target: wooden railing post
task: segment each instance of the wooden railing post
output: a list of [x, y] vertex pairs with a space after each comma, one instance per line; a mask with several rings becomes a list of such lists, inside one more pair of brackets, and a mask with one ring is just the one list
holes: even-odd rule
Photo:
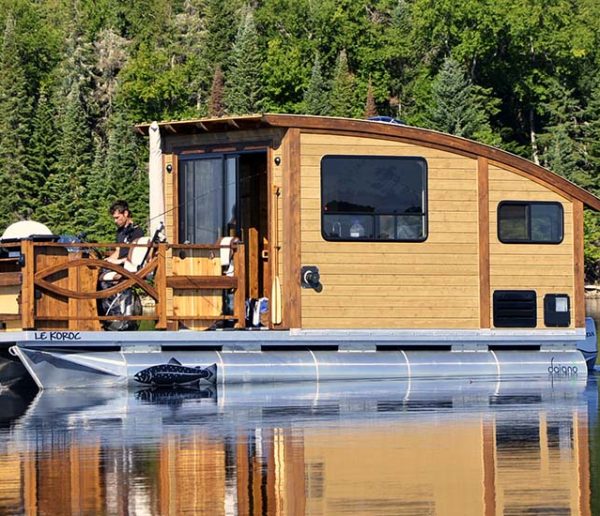
[[157, 255], [158, 261], [155, 276], [155, 285], [158, 296], [156, 303], [156, 311], [157, 321], [155, 327], [156, 329], [163, 330], [167, 329], [167, 303], [166, 258], [166, 244], [162, 243], [158, 245], [158, 251]]
[[235, 251], [234, 258], [234, 272], [237, 279], [237, 287], [234, 294], [234, 316], [236, 319], [235, 328], [245, 328], [245, 249], [245, 245], [238, 245]]
[[23, 240], [21, 243], [21, 251], [24, 262], [22, 270], [21, 305], [22, 328], [25, 330], [31, 329], [35, 329], [35, 289], [34, 285], [35, 263], [34, 242], [31, 240]]

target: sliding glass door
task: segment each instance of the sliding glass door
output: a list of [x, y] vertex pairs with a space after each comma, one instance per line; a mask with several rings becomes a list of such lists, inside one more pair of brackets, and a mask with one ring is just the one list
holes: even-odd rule
[[237, 169], [238, 155], [212, 155], [208, 156], [181, 156], [179, 163], [179, 243], [210, 244], [218, 242], [222, 237], [237, 234]]

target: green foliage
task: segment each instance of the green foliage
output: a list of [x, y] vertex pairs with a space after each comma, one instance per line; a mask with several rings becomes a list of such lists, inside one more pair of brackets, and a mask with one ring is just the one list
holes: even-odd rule
[[37, 219], [40, 208], [45, 202], [42, 195], [46, 182], [55, 170], [57, 157], [58, 143], [55, 120], [55, 110], [51, 103], [45, 87], [43, 87], [36, 107], [29, 149], [29, 165], [30, 175], [32, 180], [26, 194], [24, 202], [33, 215], [33, 219]]
[[139, 50], [135, 58], [126, 65], [121, 74], [120, 99], [123, 104], [129, 106], [129, 114], [138, 121], [165, 120], [185, 117], [195, 103], [191, 98], [190, 90], [186, 87], [189, 79], [185, 66], [172, 66], [171, 60], [167, 51], [161, 48], [153, 48], [147, 44], [143, 44]]
[[[105, 210], [112, 197], [124, 197], [135, 204], [136, 221], [143, 222], [146, 211], [145, 146], [128, 130], [133, 123], [186, 118], [261, 111], [324, 114], [358, 117], [378, 112], [499, 146], [539, 162], [599, 195], [600, 189], [600, 3], [596, 0], [463, 0], [263, 0], [249, 3], [245, 0], [75, 0], [0, 0], [0, 27], [6, 30], [0, 63], [0, 175], [6, 192], [0, 199], [1, 225], [32, 214], [67, 232], [89, 223], [93, 237], [113, 238], [114, 228]], [[592, 248], [586, 247], [586, 267], [599, 261]], [[595, 224], [586, 221], [586, 232], [595, 242]]]
[[373, 117], [378, 115], [377, 108], [374, 97], [373, 93], [373, 89], [371, 81], [369, 81], [367, 92], [367, 96], [365, 104], [365, 111], [364, 118], [369, 119], [367, 118]]
[[539, 135], [539, 143], [541, 150], [541, 161], [543, 165], [555, 172], [585, 187], [590, 187], [592, 182], [583, 169], [583, 148], [580, 142], [582, 111], [577, 102], [572, 96], [572, 91], [568, 90], [559, 84], [554, 83], [546, 102], [541, 104], [541, 109], [548, 120], [546, 131]]
[[426, 108], [424, 120], [429, 128], [467, 138], [478, 139], [487, 143], [493, 143], [494, 137], [487, 118], [483, 95], [469, 80], [463, 67], [453, 58], [445, 59], [439, 72], [433, 82], [430, 102]]
[[305, 114], [320, 115], [326, 115], [329, 110], [329, 98], [327, 84], [323, 77], [319, 55], [316, 55], [312, 69], [310, 81], [306, 90], [304, 93], [303, 104], [303, 110]]
[[224, 76], [220, 65], [217, 65], [215, 69], [209, 100], [208, 113], [210, 117], [220, 117], [224, 115]]
[[225, 102], [228, 113], [240, 115], [257, 112], [260, 110], [262, 90], [261, 69], [262, 57], [260, 52], [258, 35], [254, 21], [254, 14], [249, 8], [244, 15], [238, 31], [231, 55], [231, 65], [228, 69], [226, 79]]
[[584, 122], [582, 130], [583, 135], [582, 140], [585, 163], [585, 170], [590, 183], [586, 185], [595, 195], [600, 195], [600, 73], [595, 79], [593, 87], [588, 104], [585, 109], [583, 115]]
[[589, 210], [585, 210], [584, 215], [584, 232], [586, 236], [584, 243], [585, 283], [596, 283], [600, 282], [600, 214]]
[[59, 21], [54, 19], [57, 13], [53, 2], [35, 2], [28, 0], [0, 0], [0, 27], [5, 27], [7, 19], [11, 18], [14, 22], [13, 39], [11, 43], [17, 49], [21, 57], [21, 65], [25, 78], [27, 93], [32, 97], [36, 96], [41, 84], [45, 82], [46, 78], [55, 68], [62, 58], [65, 35], [64, 18]]
[[355, 91], [355, 78], [349, 69], [346, 51], [342, 50], [339, 54], [331, 86], [330, 103], [329, 113], [333, 116], [346, 117], [353, 117], [356, 111], [353, 105], [353, 99]]
[[[106, 192], [115, 199], [126, 199], [136, 217], [137, 222], [143, 227], [147, 227], [148, 199], [147, 173], [145, 161], [146, 154], [141, 150], [145, 148], [146, 141], [131, 130], [133, 122], [118, 112], [111, 120], [109, 136], [109, 142], [105, 168], [111, 189]], [[106, 202], [107, 196], [105, 195], [102, 199]]]
[[229, 56], [235, 40], [238, 28], [239, 12], [242, 6], [245, 2], [241, 0], [231, 0], [227, 1], [219, 0], [205, 0], [205, 5], [204, 18], [206, 33], [206, 54], [209, 61], [213, 63], [213, 69], [217, 63], [222, 65], [227, 70], [227, 67], [222, 64], [229, 62]]
[[65, 106], [58, 120], [60, 138], [58, 148], [57, 160], [54, 173], [50, 175], [44, 189], [43, 195], [47, 204], [39, 209], [40, 220], [49, 226], [55, 234], [70, 233], [77, 233], [88, 227], [90, 222], [86, 216], [86, 189], [88, 184], [92, 162], [92, 153], [90, 131], [79, 84], [75, 81], [71, 81], [71, 90], [64, 102]]
[[31, 176], [28, 166], [27, 144], [30, 133], [31, 99], [27, 94], [25, 74], [15, 36], [15, 19], [10, 15], [6, 18], [2, 44], [2, 53], [0, 57], [0, 180], [3, 186], [3, 193], [0, 199], [0, 223], [6, 225], [19, 219], [29, 217], [31, 213], [30, 199], [27, 194], [31, 194], [35, 181]]

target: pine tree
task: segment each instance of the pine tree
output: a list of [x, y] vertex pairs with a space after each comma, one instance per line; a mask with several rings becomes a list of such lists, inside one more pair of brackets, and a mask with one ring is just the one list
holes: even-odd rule
[[95, 59], [92, 71], [94, 85], [91, 95], [94, 100], [98, 110], [98, 125], [103, 128], [113, 111], [117, 87], [117, 78], [120, 71], [126, 64], [129, 57], [128, 50], [130, 42], [111, 29], [104, 29], [98, 35], [93, 44]]
[[371, 79], [369, 79], [367, 91], [367, 95], [365, 107], [365, 111], [364, 118], [368, 119], [374, 117], [378, 115], [377, 107], [375, 102], [372, 84]]
[[350, 72], [348, 62], [346, 51], [342, 50], [339, 54], [332, 83], [330, 99], [330, 114], [334, 116], [346, 117], [347, 116], [352, 116], [354, 109], [353, 103], [354, 95], [354, 86], [355, 80], [353, 74]]
[[29, 148], [29, 167], [32, 180], [30, 189], [27, 193], [27, 204], [33, 213], [33, 218], [38, 218], [37, 214], [45, 203], [43, 192], [47, 181], [55, 169], [58, 145], [55, 121], [55, 111], [48, 97], [47, 88], [43, 86], [36, 106], [31, 138]]
[[[85, 206], [83, 209], [83, 219], [90, 221], [84, 230], [89, 241], [100, 242], [113, 242], [115, 233], [113, 221], [108, 211], [111, 200], [116, 198], [109, 176], [106, 165], [107, 143], [100, 140], [100, 138], [96, 136], [94, 146], [94, 157], [90, 175], [87, 182], [85, 193]], [[111, 121], [107, 121], [106, 131], [110, 136], [110, 129]]]
[[223, 101], [224, 91], [224, 76], [220, 65], [217, 65], [215, 69], [209, 100], [208, 111], [209, 116], [214, 117], [221, 117], [225, 113]]
[[184, 0], [182, 12], [175, 16], [172, 43], [169, 48], [171, 55], [171, 68], [182, 68], [182, 75], [185, 79], [185, 88], [188, 92], [190, 109], [186, 112], [186, 116], [196, 116], [206, 114], [206, 104], [205, 95], [208, 90], [210, 69], [206, 51], [207, 43], [207, 33], [205, 26], [206, 7], [203, 0]]
[[40, 215], [44, 223], [48, 224], [54, 233], [76, 233], [88, 227], [91, 221], [86, 217], [86, 192], [92, 164], [92, 156], [91, 133], [78, 82], [71, 81], [71, 90], [64, 102], [64, 108], [58, 119], [60, 137], [56, 167], [56, 171], [50, 176], [43, 194], [49, 203], [40, 209]]
[[433, 81], [431, 101], [426, 112], [426, 123], [428, 127], [433, 129], [462, 137], [478, 139], [491, 144], [494, 137], [488, 120], [482, 92], [477, 89], [467, 77], [465, 69], [453, 58], [449, 57], [445, 59], [438, 74]]
[[227, 1], [219, 0], [205, 0], [205, 21], [204, 25], [206, 32], [206, 56], [214, 63], [226, 63], [229, 61], [230, 53], [236, 38], [237, 26], [231, 21], [236, 18], [236, 14], [242, 3], [240, 0], [231, 0]]
[[584, 232], [585, 236], [584, 243], [584, 260], [585, 280], [586, 284], [598, 284], [600, 281], [600, 214], [585, 209], [584, 216]]
[[326, 81], [323, 78], [320, 59], [319, 55], [317, 54], [314, 61], [311, 74], [310, 81], [307, 88], [304, 93], [303, 104], [304, 102], [304, 111], [306, 114], [319, 115], [327, 115], [329, 110], [328, 94]]
[[114, 198], [126, 199], [136, 216], [136, 222], [145, 227], [148, 209], [147, 171], [145, 162], [141, 161], [147, 142], [134, 133], [131, 129], [133, 122], [126, 117], [122, 111], [115, 114], [111, 120], [108, 150], [106, 158], [106, 171]]
[[66, 105], [64, 101], [73, 91], [73, 87], [79, 91], [78, 95], [82, 101], [82, 105], [86, 115], [96, 112], [92, 92], [92, 79], [94, 75], [94, 50], [92, 45], [87, 39], [83, 31], [83, 25], [78, 10], [73, 7], [72, 12], [73, 19], [69, 23], [65, 45], [64, 58], [55, 71], [55, 75], [60, 79], [56, 93], [56, 97], [62, 100], [55, 105], [60, 113], [62, 107]]
[[[600, 74], [594, 82], [594, 86], [590, 94], [588, 103], [583, 113], [584, 124], [582, 141], [583, 147], [584, 168], [588, 181], [586, 187], [596, 195], [600, 195]], [[584, 214], [584, 249], [585, 279], [586, 283], [598, 283], [600, 279], [600, 215], [587, 209]]]
[[28, 155], [26, 147], [30, 135], [31, 103], [26, 90], [26, 81], [21, 58], [16, 42], [16, 26], [14, 18], [10, 12], [6, 19], [0, 59], [0, 181], [4, 188], [0, 200], [0, 226], [4, 227], [14, 221], [31, 216], [31, 206], [26, 196], [33, 190], [33, 181], [28, 166]]
[[600, 195], [600, 73], [595, 80], [588, 103], [583, 114], [584, 122], [582, 139], [584, 147], [585, 167], [592, 182], [588, 186], [596, 195]]
[[583, 113], [577, 102], [572, 96], [572, 92], [561, 85], [557, 82], [553, 81], [548, 98], [540, 107], [548, 121], [545, 131], [539, 135], [538, 142], [541, 149], [541, 164], [585, 188], [592, 186], [592, 180], [584, 169], [583, 147], [580, 143], [581, 135], [581, 120]]
[[242, 115], [259, 111], [261, 98], [261, 58], [257, 32], [252, 11], [248, 10], [245, 14], [237, 34], [231, 57], [231, 66], [227, 71], [227, 77], [225, 95], [226, 110], [231, 114]]

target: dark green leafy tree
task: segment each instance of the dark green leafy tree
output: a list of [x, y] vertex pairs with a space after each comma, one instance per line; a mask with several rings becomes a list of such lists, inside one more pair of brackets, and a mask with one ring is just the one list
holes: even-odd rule
[[260, 50], [258, 34], [254, 21], [254, 16], [252, 10], [248, 9], [245, 13], [239, 28], [231, 55], [231, 65], [227, 71], [225, 95], [225, 102], [228, 113], [240, 115], [258, 112], [261, 105], [262, 85], [261, 68], [262, 58]]
[[26, 89], [33, 102], [42, 84], [46, 83], [48, 75], [52, 73], [62, 58], [63, 48], [65, 37], [65, 24], [66, 17], [62, 16], [63, 9], [61, 5], [56, 2], [36, 2], [29, 0], [0, 0], [0, 27], [4, 28], [9, 17], [16, 23], [12, 42], [18, 50], [21, 56], [21, 67], [25, 75]]
[[[92, 172], [88, 181], [86, 191], [86, 206], [84, 209], [84, 216], [89, 222], [85, 232], [89, 241], [102, 242], [110, 242], [114, 240], [115, 231], [114, 224], [108, 211], [108, 206], [113, 195], [113, 191], [106, 165], [108, 143], [103, 145], [96, 143], [94, 146], [94, 157], [91, 170]], [[110, 120], [106, 128], [108, 134], [110, 134]]]
[[28, 164], [28, 155], [26, 147], [30, 134], [31, 98], [27, 95], [26, 80], [19, 49], [16, 44], [15, 19], [10, 15], [6, 18], [2, 44], [2, 53], [0, 57], [0, 180], [3, 186], [3, 192], [0, 198], [0, 225], [5, 226], [16, 220], [30, 217], [34, 200], [29, 198], [34, 188], [35, 180], [30, 171]]
[[317, 53], [314, 60], [309, 85], [304, 93], [303, 104], [303, 110], [306, 114], [319, 115], [326, 115], [329, 110], [329, 94], [326, 82], [322, 73], [320, 58]]
[[[265, 110], [272, 112], [306, 113], [305, 95], [311, 88], [311, 69], [314, 69], [314, 56], [319, 56], [320, 66], [328, 69], [330, 52], [335, 60], [336, 49], [330, 34], [324, 34], [321, 29], [326, 28], [326, 24], [322, 23], [320, 17], [335, 13], [330, 0], [317, 4], [309, 0], [266, 0], [257, 7], [256, 18], [265, 51], [265, 56], [262, 70], [264, 93], [263, 105]], [[312, 113], [323, 113], [322, 108], [308, 109]]]
[[482, 96], [466, 75], [464, 68], [454, 58], [446, 58], [433, 82], [430, 101], [426, 111], [424, 120], [427, 127], [440, 131], [463, 137], [476, 139], [488, 143], [493, 143], [494, 137], [486, 113], [486, 109]]

